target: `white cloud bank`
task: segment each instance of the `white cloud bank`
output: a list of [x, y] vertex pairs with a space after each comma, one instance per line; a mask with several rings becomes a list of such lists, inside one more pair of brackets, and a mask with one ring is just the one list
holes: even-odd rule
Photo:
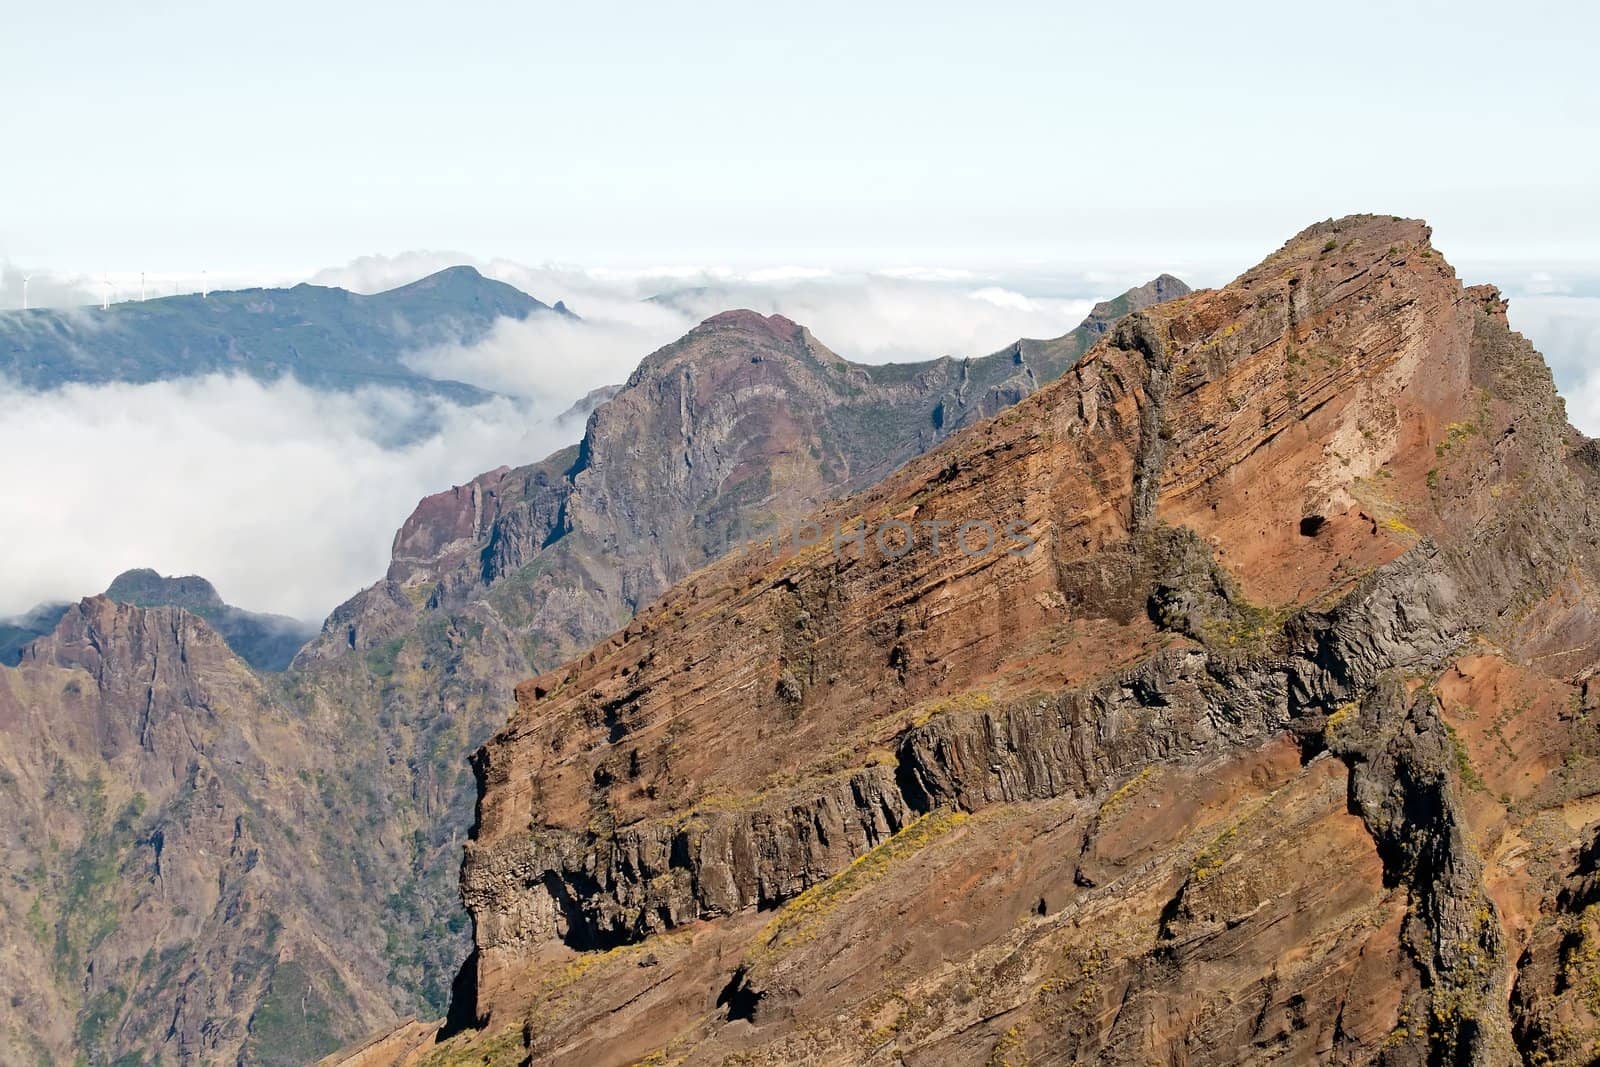
[[1558, 388], [1566, 401], [1568, 418], [1575, 427], [1591, 436], [1600, 436], [1600, 297], [1539, 295], [1513, 296], [1510, 301], [1508, 316], [1513, 327], [1528, 337], [1549, 363]]
[[[467, 348], [453, 346], [413, 354], [406, 362], [415, 370], [434, 377], [457, 380], [498, 392], [564, 405], [599, 385], [622, 383], [645, 355], [675, 340], [710, 316], [736, 307], [783, 315], [809, 328], [819, 340], [847, 358], [872, 363], [989, 354], [1022, 337], [1057, 337], [1078, 325], [1097, 297], [1112, 295], [1107, 282], [1072, 278], [1082, 296], [1036, 295], [966, 271], [908, 268], [880, 272], [840, 274], [817, 268], [781, 267], [741, 272], [721, 267], [668, 267], [626, 271], [556, 266], [531, 267], [500, 260], [472, 262], [481, 271], [550, 303], [562, 300], [581, 317], [581, 321], [541, 315], [524, 321], [502, 320], [485, 341]], [[471, 258], [449, 253], [418, 252], [392, 258], [368, 257], [317, 275], [314, 282], [376, 293]], [[1146, 280], [1148, 276], [1128, 276], [1127, 286]]]
[[[0, 614], [18, 613], [42, 601], [72, 599], [103, 590], [115, 575], [130, 567], [149, 566], [168, 574], [199, 573], [214, 581], [227, 601], [248, 608], [315, 620], [385, 571], [392, 534], [422, 497], [501, 464], [536, 461], [582, 431], [553, 428], [526, 405], [504, 400], [469, 408], [384, 389], [328, 394], [286, 379], [269, 385], [238, 377], [213, 376], [144, 385], [73, 386], [40, 395], [0, 384], [0, 451], [14, 459], [5, 476], [6, 507], [0, 510], [0, 543], [7, 545]], [[395, 422], [424, 418], [438, 427], [435, 433], [401, 448], [384, 445]]]

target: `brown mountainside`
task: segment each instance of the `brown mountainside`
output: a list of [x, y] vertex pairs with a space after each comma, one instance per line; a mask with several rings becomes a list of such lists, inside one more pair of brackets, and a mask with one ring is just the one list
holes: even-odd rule
[[1543, 361], [1508, 325], [1494, 289], [1463, 288], [1416, 221], [1362, 216], [1314, 225], [1232, 284], [1129, 315], [1058, 381], [815, 517], [819, 526], [1019, 523], [1032, 549], [978, 552], [845, 544], [739, 552], [689, 577], [590, 653], [519, 688], [517, 714], [476, 758], [482, 794], [461, 880], [477, 942], [452, 1018], [476, 1025], [433, 1050], [421, 1029], [399, 1032], [360, 1061], [880, 1063], [1589, 1062], [1597, 1049], [1595, 884], [1600, 782], [1592, 680], [1600, 631], [1593, 511], [1600, 452], [1568, 426]]
[[[204, 579], [163, 580], [150, 571], [125, 574], [106, 596], [82, 601], [0, 675], [0, 803], [9, 814], [0, 918], [7, 933], [0, 1005], [0, 1063], [301, 1063], [408, 1015], [438, 1015], [469, 943], [457, 886], [461, 852], [476, 790], [466, 757], [505, 722], [515, 682], [606, 635], [642, 601], [723, 549], [694, 523], [695, 509], [715, 510], [727, 538], [792, 519], [843, 488], [828, 482], [866, 464], [891, 465], [1059, 372], [1126, 310], [1187, 290], [1167, 277], [1099, 307], [1079, 331], [1053, 342], [1023, 342], [990, 358], [895, 368], [859, 368], [838, 359], [791, 322], [726, 315], [651, 358], [631, 383], [599, 407], [585, 437], [586, 470], [573, 473], [576, 449], [528, 469], [499, 471], [424, 502], [397, 538], [393, 578], [351, 602], [286, 674], [254, 673], [221, 638], [231, 620]], [[744, 439], [778, 411], [810, 437]], [[667, 491], [659, 456], [700, 466]]]
[[[10, 1006], [0, 1038], [0, 1062], [70, 1062], [69, 1049], [94, 1064], [140, 1048], [169, 1062], [299, 1063], [395, 1014], [382, 981], [389, 968], [378, 918], [362, 906], [350, 828], [338, 824], [324, 802], [326, 782], [349, 776], [326, 730], [291, 713], [205, 621], [177, 607], [129, 607], [101, 595], [70, 608], [54, 632], [29, 646], [19, 667], [0, 669], [0, 790], [7, 814], [0, 840], [7, 877], [0, 894], [6, 936], [0, 994]], [[358, 842], [373, 867], [384, 854], [376, 841]]]

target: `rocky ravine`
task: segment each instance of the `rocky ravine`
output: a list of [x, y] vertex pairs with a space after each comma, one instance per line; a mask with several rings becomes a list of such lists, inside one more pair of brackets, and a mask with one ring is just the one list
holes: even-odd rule
[[[0, 809], [7, 813], [0, 915], [6, 934], [0, 991], [0, 1063], [301, 1063], [408, 1015], [440, 1013], [469, 943], [456, 883], [476, 788], [465, 758], [505, 722], [515, 682], [560, 660], [542, 647], [597, 640], [631, 612], [630, 604], [721, 550], [695, 540], [694, 509], [715, 510], [732, 529], [770, 527], [843, 490], [826, 482], [815, 454], [771, 434], [711, 478], [712, 459], [675, 494], [656, 500], [652, 458], [766, 418], [788, 387], [790, 417], [817, 427], [846, 407], [853, 421], [830, 431], [839, 463], [898, 463], [964, 420], [1025, 393], [1079, 355], [1125, 310], [1186, 290], [1173, 279], [1161, 279], [1098, 308], [1078, 332], [1052, 342], [1023, 342], [987, 359], [887, 369], [851, 367], [792, 325], [738, 314], [703, 328], [657, 357], [616, 397], [604, 396], [585, 440], [592, 473], [566, 479], [571, 456], [515, 472], [498, 472], [423, 503], [397, 539], [395, 576], [334, 617], [321, 640], [284, 674], [252, 671], [242, 657], [276, 668], [284, 647], [270, 621], [229, 610], [206, 582], [131, 571], [102, 596], [51, 610], [13, 666], [0, 666]], [[566, 488], [551, 521], [582, 528], [564, 549], [546, 553], [537, 485], [546, 469]], [[586, 553], [619, 540], [638, 541], [611, 570], [588, 567]], [[789, 367], [756, 389], [733, 387], [762, 364]], [[565, 594], [588, 606], [562, 621], [552, 615]], [[473, 580], [473, 559], [493, 544], [494, 567]], [[692, 380], [705, 392], [688, 406], [672, 382]]]
[[355, 1029], [392, 1017], [382, 928], [362, 901], [364, 868], [387, 858], [380, 842], [359, 839], [328, 805], [329, 783], [351, 777], [336, 746], [337, 724], [310, 723], [287, 708], [205, 621], [177, 607], [131, 607], [100, 596], [70, 607], [54, 632], [28, 646], [20, 666], [0, 669], [0, 795], [5, 811], [0, 847], [7, 876], [0, 888], [0, 911], [7, 935], [0, 953], [0, 996], [7, 1007], [0, 1033], [0, 1061], [12, 1064], [82, 1062], [303, 1063]]
[[1232, 284], [1130, 315], [1055, 384], [816, 516], [819, 524], [1024, 523], [1031, 552], [882, 551], [873, 543], [737, 553], [689, 577], [587, 655], [519, 687], [516, 715], [476, 758], [482, 793], [461, 879], [476, 939], [441, 1046], [416, 1025], [354, 1053], [351, 1062], [1388, 1063], [1588, 1063], [1600, 1050], [1597, 705], [1596, 495], [1600, 449], [1570, 429], [1541, 358], [1510, 329], [1493, 288], [1463, 288], [1416, 221], [1358, 216], [1313, 226]]

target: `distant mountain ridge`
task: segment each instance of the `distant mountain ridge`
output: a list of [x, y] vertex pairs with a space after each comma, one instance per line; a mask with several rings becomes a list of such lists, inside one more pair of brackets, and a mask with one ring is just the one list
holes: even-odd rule
[[38, 605], [25, 613], [0, 620], [0, 665], [13, 666], [19, 661], [23, 648], [37, 638], [50, 632], [71, 605], [64, 602], [51, 602]]
[[218, 372], [241, 373], [266, 382], [290, 375], [315, 387], [347, 390], [365, 386], [391, 386], [466, 402], [484, 400], [491, 394], [468, 384], [431, 378], [405, 366], [404, 355], [447, 344], [471, 345], [485, 338], [499, 318], [522, 320], [544, 314], [575, 317], [562, 303], [552, 307], [505, 283], [487, 278], [470, 266], [456, 266], [386, 292], [369, 295], [305, 283], [289, 288], [258, 288], [185, 295], [71, 310], [41, 309], [0, 312], [0, 376], [29, 389], [51, 389], [70, 383], [148, 382]]

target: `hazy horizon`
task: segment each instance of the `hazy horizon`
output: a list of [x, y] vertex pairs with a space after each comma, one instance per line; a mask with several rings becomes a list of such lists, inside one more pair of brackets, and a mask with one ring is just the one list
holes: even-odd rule
[[1201, 7], [1163, 0], [1134, 8], [1034, 3], [813, 4], [806, 17], [717, 1], [687, 11], [638, 5], [602, 10], [539, 3], [452, 9], [400, 0], [377, 17], [356, 9], [288, 0], [270, 13], [181, 1], [135, 8], [97, 1], [14, 13], [0, 47], [0, 137], [29, 151], [0, 174], [0, 259], [31, 267], [104, 273], [295, 272], [413, 248], [465, 249], [524, 262], [802, 264], [855, 268], [898, 263], [996, 266], [1156, 258], [1239, 260], [1318, 219], [1365, 210], [1427, 218], [1456, 259], [1589, 260], [1600, 241], [1600, 141], [1578, 135], [1600, 108], [1588, 58], [1600, 12], [1576, 3], [1349, 3], [1334, 13], [1256, 2]]

